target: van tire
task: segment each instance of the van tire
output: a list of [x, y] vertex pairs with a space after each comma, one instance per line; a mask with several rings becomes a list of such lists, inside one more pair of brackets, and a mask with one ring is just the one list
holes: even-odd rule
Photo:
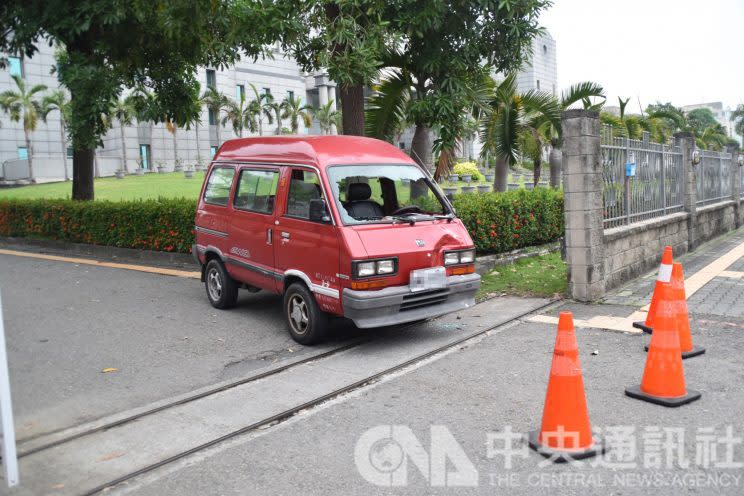
[[310, 345], [318, 343], [324, 340], [327, 333], [328, 323], [328, 315], [320, 309], [313, 295], [303, 283], [297, 282], [291, 284], [284, 294], [283, 310], [290, 336], [297, 342], [304, 345]]
[[207, 264], [205, 270], [205, 287], [208, 298], [212, 306], [219, 309], [228, 309], [236, 306], [238, 295], [238, 285], [229, 275], [226, 270], [224, 265], [220, 260], [212, 259]]

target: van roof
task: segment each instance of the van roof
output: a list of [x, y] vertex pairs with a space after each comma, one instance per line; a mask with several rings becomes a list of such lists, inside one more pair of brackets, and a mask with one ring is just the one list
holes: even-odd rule
[[223, 143], [214, 158], [215, 161], [241, 161], [315, 165], [324, 168], [329, 165], [402, 163], [416, 164], [411, 158], [395, 146], [383, 141], [366, 137], [334, 135], [330, 136], [292, 136], [275, 136], [232, 139]]

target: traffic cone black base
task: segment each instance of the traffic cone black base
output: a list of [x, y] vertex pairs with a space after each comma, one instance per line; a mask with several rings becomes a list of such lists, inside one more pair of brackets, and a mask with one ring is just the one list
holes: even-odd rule
[[695, 401], [701, 398], [701, 393], [695, 390], [687, 389], [687, 394], [679, 397], [660, 397], [647, 394], [641, 391], [640, 385], [627, 388], [625, 391], [626, 395], [633, 398], [668, 407], [678, 407]]
[[[681, 353], [682, 359], [686, 359], [701, 355], [705, 353], [706, 349], [702, 347], [698, 346], [693, 346], [693, 349], [689, 351]], [[645, 344], [644, 348], [646, 352], [649, 350], [649, 346]]]
[[539, 438], [540, 431], [536, 430], [528, 433], [528, 446], [544, 457], [549, 458], [555, 463], [564, 463], [589, 458], [606, 452], [607, 448], [604, 438], [599, 438], [595, 436], [593, 445], [588, 448], [580, 450], [561, 450], [552, 448], [540, 443]]
[[650, 334], [652, 334], [653, 330], [651, 327], [647, 326], [644, 322], [639, 321], [633, 323], [632, 326], [636, 328], [640, 329], [644, 332]]

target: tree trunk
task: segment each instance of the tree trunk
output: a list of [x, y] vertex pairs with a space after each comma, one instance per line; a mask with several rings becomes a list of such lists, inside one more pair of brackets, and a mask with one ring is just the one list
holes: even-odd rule
[[199, 127], [199, 123], [197, 122], [195, 123], [196, 143], [197, 155], [197, 159], [196, 161], [198, 165], [201, 165], [201, 153], [200, 140]]
[[33, 154], [29, 131], [24, 128], [24, 132], [27, 154], [27, 159], [29, 171], [29, 178], [31, 182], [35, 182], [35, 179], [32, 160], [33, 160]]
[[550, 175], [550, 183], [551, 187], [556, 189], [560, 187], [560, 180], [562, 164], [562, 150], [554, 145], [551, 149], [549, 157]]
[[67, 151], [67, 142], [64, 128], [65, 128], [63, 119], [60, 122], [60, 137], [62, 149], [63, 164], [64, 170], [64, 180], [67, 181], [69, 180], [68, 166]]
[[258, 116], [258, 124], [259, 136], [263, 136], [263, 131], [262, 118], [260, 113]]
[[176, 134], [177, 130], [174, 125], [174, 130], [172, 134], [173, 145], [174, 149], [174, 169], [175, 171], [175, 167], [179, 165], [178, 158], [178, 151], [177, 138]]
[[536, 186], [540, 180], [541, 176], [541, 172], [542, 167], [541, 156], [536, 157], [538, 158], [533, 159], [533, 185]]
[[507, 158], [497, 157], [496, 162], [495, 169], [494, 190], [497, 191], [502, 192], [507, 190], [507, 183], [509, 167], [508, 168], [508, 163]]
[[430, 132], [429, 128], [417, 123], [411, 145], [411, 156], [416, 162], [427, 170], [431, 172], [433, 167], [432, 146]]
[[364, 120], [364, 86], [360, 84], [351, 86], [341, 86], [340, 91], [340, 95], [342, 114], [342, 134], [349, 135], [364, 136], [365, 121]]
[[94, 195], [93, 169], [94, 167], [94, 149], [76, 150], [73, 151], [73, 183], [72, 196], [73, 200], [94, 200]]
[[120, 132], [122, 151], [122, 170], [128, 174], [127, 157], [126, 149], [125, 132], [124, 125], [120, 122]]

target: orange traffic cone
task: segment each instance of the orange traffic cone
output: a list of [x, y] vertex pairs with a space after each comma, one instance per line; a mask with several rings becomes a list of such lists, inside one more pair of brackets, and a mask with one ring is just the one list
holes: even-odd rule
[[699, 392], [686, 389], [680, 346], [679, 337], [675, 320], [675, 304], [671, 299], [672, 288], [670, 283], [662, 283], [657, 307], [655, 325], [650, 344], [641, 385], [627, 388], [625, 391], [628, 396], [668, 407], [677, 407], [694, 401], [702, 397]]
[[673, 260], [672, 246], [666, 246], [664, 250], [659, 270], [655, 287], [646, 320], [645, 322], [634, 322], [632, 326], [643, 330], [646, 333], [653, 333], [653, 327], [660, 290], [660, 284], [670, 282]]
[[557, 462], [564, 462], [591, 457], [606, 450], [604, 440], [593, 438], [588, 414], [581, 368], [571, 312], [561, 312], [543, 413], [542, 423], [540, 431], [531, 431], [528, 436], [529, 446], [540, 454]]
[[[682, 358], [685, 359], [700, 355], [705, 353], [705, 348], [694, 345], [692, 340], [688, 309], [686, 298], [683, 267], [681, 263], [674, 262], [671, 279], [671, 293], [675, 311], [676, 327], [678, 332]], [[645, 347], [647, 352], [649, 347]]]

